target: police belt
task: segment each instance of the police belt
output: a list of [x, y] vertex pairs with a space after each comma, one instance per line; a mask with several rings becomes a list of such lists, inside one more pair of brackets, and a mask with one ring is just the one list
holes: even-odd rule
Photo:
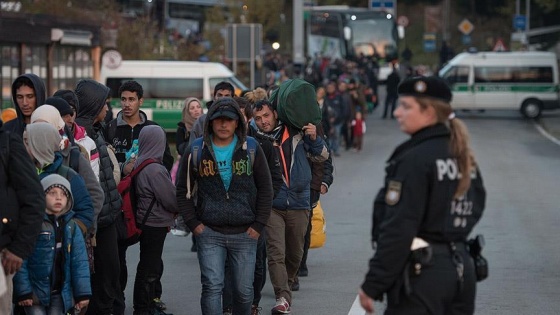
[[449, 255], [456, 268], [457, 274], [457, 279], [459, 286], [459, 291], [462, 291], [464, 280], [464, 265], [463, 258], [460, 252], [468, 252], [467, 250], [466, 243], [462, 242], [450, 242], [448, 243], [439, 242], [429, 243], [429, 246], [412, 251], [409, 260], [406, 265], [403, 272], [403, 285], [406, 295], [409, 296], [412, 292], [412, 288], [410, 284], [410, 279], [411, 273], [415, 276], [420, 276], [423, 267], [432, 264], [433, 254], [440, 255]]

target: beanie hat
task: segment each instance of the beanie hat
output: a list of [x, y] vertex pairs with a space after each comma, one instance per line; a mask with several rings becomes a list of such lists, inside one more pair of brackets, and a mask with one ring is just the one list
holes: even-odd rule
[[57, 90], [53, 95], [53, 97], [57, 97], [62, 98], [72, 107], [75, 112], [78, 112], [79, 104], [78, 98], [77, 97], [75, 93], [71, 90]]
[[74, 111], [71, 106], [70, 106], [66, 100], [60, 97], [50, 97], [46, 99], [45, 104], [51, 105], [55, 107], [59, 112], [61, 117], [62, 116], [69, 115], [73, 115]]
[[42, 186], [45, 194], [49, 192], [52, 188], [59, 188], [63, 190], [66, 195], [68, 199], [68, 203], [67, 207], [64, 212], [66, 212], [71, 209], [72, 209], [73, 205], [73, 198], [71, 190], [71, 185], [67, 179], [56, 173], [45, 176], [41, 181]]

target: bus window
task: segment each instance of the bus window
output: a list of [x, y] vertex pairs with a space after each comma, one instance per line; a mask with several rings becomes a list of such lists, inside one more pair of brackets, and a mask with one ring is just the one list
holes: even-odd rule
[[150, 84], [149, 93], [151, 98], [162, 99], [183, 99], [187, 97], [195, 97], [199, 99], [203, 98], [203, 79], [159, 79], [151, 79]]
[[441, 76], [448, 82], [448, 84], [452, 85], [456, 83], [468, 83], [469, 71], [469, 67], [467, 66], [454, 66], [450, 68]]

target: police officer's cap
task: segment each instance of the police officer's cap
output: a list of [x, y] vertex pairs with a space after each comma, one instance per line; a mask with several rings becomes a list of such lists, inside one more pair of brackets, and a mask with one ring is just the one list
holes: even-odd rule
[[418, 76], [420, 77], [415, 77], [404, 80], [398, 87], [398, 94], [402, 96], [427, 97], [430, 97], [442, 100], [448, 103], [452, 101], [452, 94], [450, 89], [446, 82], [442, 79], [436, 76], [424, 77]]

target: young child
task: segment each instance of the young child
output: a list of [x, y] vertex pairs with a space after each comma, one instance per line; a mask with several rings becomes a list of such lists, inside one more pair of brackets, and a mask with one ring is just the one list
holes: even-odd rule
[[73, 219], [74, 213], [72, 209], [73, 201], [70, 184], [66, 179], [56, 173], [44, 177], [41, 181], [46, 197], [46, 211], [41, 230], [37, 239], [34, 251], [31, 256], [25, 259], [21, 268], [14, 277], [14, 302], [24, 307], [26, 314], [63, 315], [73, 308], [78, 313], [88, 305], [91, 296], [90, 273], [85, 244], [80, 228]]
[[354, 149], [359, 153], [362, 149], [363, 140], [363, 136], [366, 130], [366, 126], [365, 122], [362, 117], [362, 113], [360, 111], [356, 111], [355, 118], [352, 122], [353, 133], [354, 137]]

